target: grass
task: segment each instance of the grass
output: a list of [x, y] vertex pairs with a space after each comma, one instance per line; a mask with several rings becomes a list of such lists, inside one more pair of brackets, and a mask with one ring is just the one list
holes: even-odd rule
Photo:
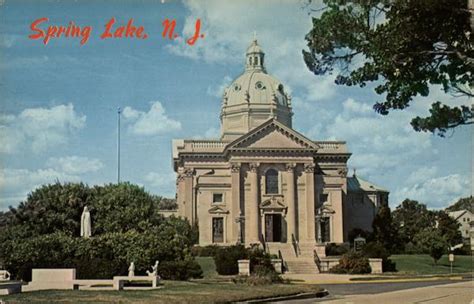
[[[433, 260], [429, 255], [393, 255], [389, 258], [395, 262], [396, 262], [396, 267], [398, 271], [398, 274], [450, 274], [450, 263], [446, 254], [438, 261], [437, 265], [434, 265]], [[473, 256], [463, 256], [457, 255], [453, 264], [453, 273], [465, 273], [473, 271]]]
[[206, 278], [214, 278], [218, 276], [217, 272], [216, 271], [216, 266], [213, 257], [196, 257], [196, 260], [201, 267], [203, 271], [203, 277]]
[[318, 292], [320, 289], [317, 285], [310, 285], [278, 284], [265, 286], [256, 286], [238, 285], [233, 283], [217, 282], [209, 282], [204, 280], [190, 282], [168, 281], [163, 282], [164, 288], [146, 291], [140, 290], [116, 291], [82, 291], [74, 290], [64, 291], [60, 290], [28, 292], [24, 293], [0, 297], [1, 300], [11, 303], [168, 303], [221, 303], [247, 300], [251, 299], [290, 295], [306, 292]]

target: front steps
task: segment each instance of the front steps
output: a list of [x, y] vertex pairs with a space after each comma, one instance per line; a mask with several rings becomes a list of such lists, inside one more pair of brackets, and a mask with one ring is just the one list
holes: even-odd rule
[[286, 269], [289, 273], [298, 274], [312, 274], [319, 273], [319, 270], [314, 260], [314, 244], [299, 244], [299, 251], [295, 252], [293, 245], [289, 243], [266, 243], [267, 250], [270, 254], [274, 254], [282, 258]]

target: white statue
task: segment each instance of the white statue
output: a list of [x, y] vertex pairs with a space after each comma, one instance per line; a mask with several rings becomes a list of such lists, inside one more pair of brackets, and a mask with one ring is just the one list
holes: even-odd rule
[[129, 277], [133, 277], [134, 275], [135, 267], [134, 262], [131, 262], [131, 263], [128, 269], [128, 275]]
[[152, 271], [151, 272], [147, 270], [147, 272], [148, 276], [158, 276], [158, 271], [157, 273], [158, 269], [159, 262], [158, 259], [152, 267]]
[[90, 213], [86, 205], [81, 216], [81, 229], [80, 233], [81, 237], [88, 238], [91, 236], [91, 218]]

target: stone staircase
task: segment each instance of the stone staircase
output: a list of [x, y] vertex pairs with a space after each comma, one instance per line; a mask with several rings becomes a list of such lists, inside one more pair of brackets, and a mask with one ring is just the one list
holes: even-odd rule
[[314, 260], [314, 244], [300, 244], [298, 254], [296, 253], [292, 244], [288, 243], [266, 243], [267, 250], [270, 254], [274, 254], [282, 258], [286, 269], [289, 273], [302, 274], [310, 274], [319, 273], [319, 270]]

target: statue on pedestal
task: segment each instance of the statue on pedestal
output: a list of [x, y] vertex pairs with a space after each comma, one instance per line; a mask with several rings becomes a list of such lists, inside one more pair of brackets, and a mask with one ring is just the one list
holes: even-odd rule
[[134, 275], [135, 267], [134, 262], [131, 262], [131, 263], [128, 269], [128, 275], [129, 277], [133, 277]]
[[159, 262], [158, 259], [152, 267], [152, 271], [151, 272], [147, 270], [147, 271], [148, 276], [158, 276], [158, 268]]
[[80, 233], [81, 237], [88, 238], [91, 236], [91, 218], [90, 213], [87, 206], [85, 206], [83, 212], [81, 216], [81, 229]]

